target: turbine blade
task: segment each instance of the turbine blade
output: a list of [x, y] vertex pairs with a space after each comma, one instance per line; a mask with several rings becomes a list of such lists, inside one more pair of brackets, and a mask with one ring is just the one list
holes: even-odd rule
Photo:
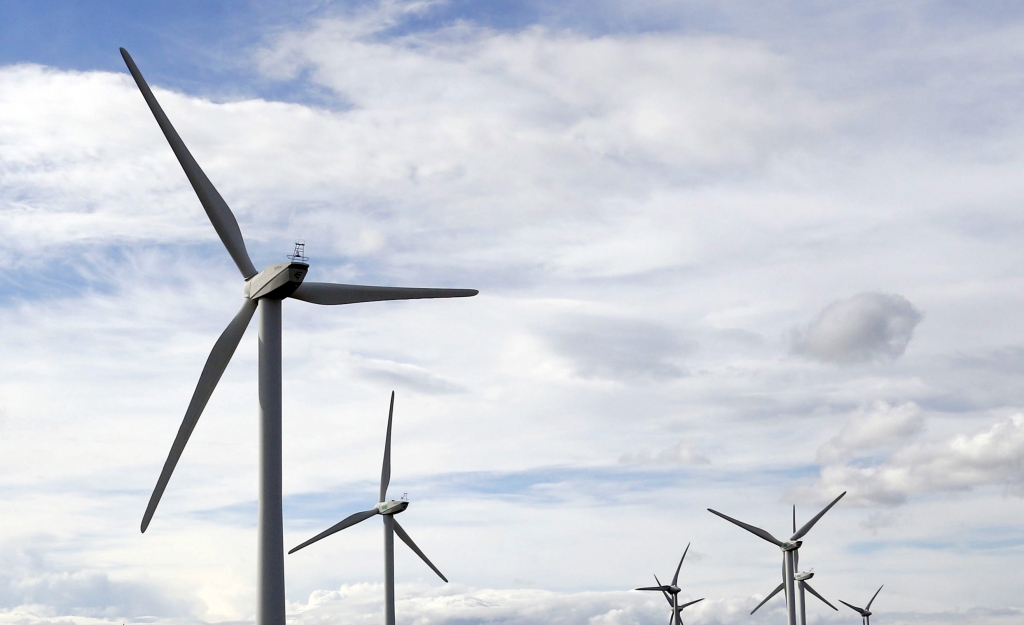
[[476, 289], [419, 288], [367, 286], [312, 282], [303, 282], [289, 297], [316, 304], [327, 305], [336, 305], [380, 301], [440, 298], [471, 297], [479, 293]]
[[683, 604], [679, 606], [678, 606], [680, 610], [684, 609], [684, 608], [697, 603], [704, 600], [704, 598], [699, 598], [701, 599], [694, 600]]
[[680, 560], [676, 570], [672, 581], [672, 585], [677, 585], [678, 581], [678, 577], [681, 567], [689, 548], [690, 544], [689, 542], [686, 548], [685, 548], [683, 556]]
[[183, 419], [148, 504], [141, 525], [141, 532], [145, 532], [149, 525], [174, 469], [183, 452], [185, 446], [213, 392], [236, 349], [257, 307], [257, 301], [246, 299], [241, 308], [216, 341], [209, 355]]
[[392, 390], [389, 412], [389, 416], [384, 453], [380, 486], [379, 501], [384, 502], [386, 497], [386, 493], [390, 482], [391, 470], [391, 443], [392, 421], [395, 394]]
[[431, 568], [442, 580], [448, 583], [448, 579], [443, 575], [416, 545], [398, 522], [396, 518], [394, 521], [394, 528], [395, 532], [403, 542], [404, 542]]
[[861, 608], [857, 607], [842, 600], [838, 600], [842, 603], [848, 607], [859, 613], [862, 617], [864, 616], [865, 612], [866, 611]]
[[792, 531], [795, 533], [797, 529], [796, 526], [796, 516], [795, 503], [792, 508]]
[[847, 493], [844, 491], [814, 517], [797, 531], [793, 535], [790, 540], [798, 540], [809, 532], [809, 531], [823, 515], [841, 499]]
[[784, 589], [785, 583], [781, 583], [751, 611], [751, 615], [755, 613], [756, 611], [777, 594]]
[[644, 587], [636, 588], [633, 590], [642, 591], [658, 591], [665, 592], [670, 588], [667, 586], [657, 586], [655, 587]]
[[192, 186], [222, 242], [246, 280], [258, 273], [248, 255], [238, 223], [224, 200], [199, 166], [171, 124], [130, 55], [123, 47], [119, 49], [127, 66], [151, 111]]
[[299, 550], [324, 538], [379, 514], [378, 510], [375, 508], [366, 511], [355, 513], [346, 518], [340, 522], [290, 550], [287, 554], [291, 554]]
[[778, 546], [783, 546], [783, 543], [766, 531], [762, 529], [742, 522], [709, 508], [708, 511], [752, 533], [761, 538]]
[[880, 591], [884, 586], [883, 584], [876, 592], [868, 603], [866, 607], [865, 606], [865, 611], [870, 611], [871, 606], [873, 602], [879, 593]]
[[828, 601], [811, 587], [810, 584], [805, 581], [801, 581], [801, 583], [805, 589], [824, 603], [833, 609], [833, 610], [838, 611], [836, 607]]

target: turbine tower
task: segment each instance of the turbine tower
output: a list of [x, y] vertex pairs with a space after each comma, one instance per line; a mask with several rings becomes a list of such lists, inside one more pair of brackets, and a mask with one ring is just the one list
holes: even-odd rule
[[872, 614], [870, 607], [884, 585], [882, 585], [872, 597], [865, 608], [860, 608], [852, 605], [844, 601], [838, 600], [842, 603], [857, 612], [862, 616], [862, 625], [870, 625], [870, 617]]
[[394, 517], [408, 508], [409, 502], [404, 498], [400, 500], [387, 500], [386, 496], [391, 474], [391, 438], [394, 401], [394, 392], [392, 392], [383, 460], [378, 504], [373, 508], [353, 514], [319, 534], [292, 549], [287, 553], [291, 554], [328, 536], [359, 523], [378, 514], [383, 517], [385, 554], [385, 625], [395, 625], [394, 560], [394, 535], [397, 534], [446, 584], [448, 580], [417, 546]]
[[124, 48], [120, 48], [124, 61], [221, 240], [242, 274], [244, 299], [241, 308], [213, 346], [147, 507], [141, 525], [142, 532], [146, 532], [173, 471], [196, 424], [239, 343], [256, 310], [260, 310], [259, 335], [259, 467], [256, 625], [285, 625], [285, 601], [282, 503], [281, 344], [281, 320], [282, 300], [290, 298], [323, 305], [336, 305], [375, 301], [435, 298], [466, 297], [476, 295], [477, 290], [405, 288], [303, 282], [309, 268], [300, 252], [292, 257], [292, 262], [270, 265], [258, 272], [248, 255], [238, 223], [226, 203], [194, 159], [166, 116], [130, 55]]
[[801, 540], [827, 511], [837, 503], [847, 493], [844, 491], [814, 517], [798, 530], [786, 541], [781, 541], [762, 529], [742, 522], [709, 508], [708, 511], [734, 524], [779, 547], [783, 553], [783, 578], [782, 583], [768, 598], [784, 588], [786, 593], [789, 625], [797, 625], [795, 593], [795, 585], [797, 574], [798, 550], [802, 544]]
[[[799, 572], [799, 550], [794, 551], [794, 569], [797, 571], [794, 578], [799, 591], [798, 595], [799, 599], [800, 621], [801, 625], [806, 625], [806, 598], [805, 591], [809, 592], [837, 612], [838, 609], [810, 586], [810, 584], [806, 581], [814, 577], [813, 571], [805, 572]], [[785, 581], [778, 586], [749, 613], [752, 615], [761, 607], [777, 594], [784, 589]], [[794, 504], [793, 509], [793, 531], [796, 532], [796, 513]], [[783, 567], [783, 575], [785, 575], [785, 570]]]
[[669, 620], [669, 625], [683, 625], [681, 618], [681, 613], [684, 608], [704, 600], [704, 598], [697, 599], [680, 605], [678, 603], [678, 595], [681, 590], [678, 586], [678, 578], [681, 566], [686, 556], [690, 545], [689, 542], [680, 560], [672, 580], [671, 584], [663, 585], [655, 574], [654, 577], [658, 585], [654, 587], [643, 587], [634, 589], [640, 591], [660, 591], [668, 602], [672, 610]]

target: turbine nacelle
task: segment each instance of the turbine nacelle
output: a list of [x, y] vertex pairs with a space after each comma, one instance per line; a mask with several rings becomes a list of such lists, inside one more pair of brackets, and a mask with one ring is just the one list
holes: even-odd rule
[[794, 581], [805, 581], [810, 579], [814, 577], [814, 571], [808, 572], [799, 572], [794, 575]]
[[309, 264], [301, 262], [271, 264], [245, 282], [244, 293], [247, 298], [253, 300], [262, 298], [283, 299], [295, 292], [308, 272]]
[[377, 504], [377, 510], [380, 515], [395, 515], [405, 510], [409, 506], [409, 501], [405, 500], [389, 500], [391, 501], [381, 502]]
[[798, 550], [802, 545], [802, 541], [798, 540], [784, 541], [778, 546], [783, 552], [790, 551]]

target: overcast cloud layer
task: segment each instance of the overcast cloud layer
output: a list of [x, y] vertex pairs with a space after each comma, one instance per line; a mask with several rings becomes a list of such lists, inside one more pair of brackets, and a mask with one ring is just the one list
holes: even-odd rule
[[[373, 2], [316, 9], [258, 29], [245, 46], [223, 44], [217, 75], [238, 76], [238, 86], [160, 81], [167, 59], [135, 58], [185, 142], [235, 212], [256, 266], [282, 261], [296, 239], [306, 240], [313, 281], [480, 288], [475, 299], [317, 307], [285, 302], [285, 540], [289, 547], [375, 501], [389, 392], [396, 391], [392, 493], [412, 498], [401, 523], [453, 583], [443, 586], [411, 552], [397, 554], [401, 623], [664, 623], [662, 598], [628, 591], [670, 573], [687, 543], [693, 543], [680, 579], [687, 597], [708, 599], [685, 612], [693, 623], [769, 623], [783, 619], [779, 597], [751, 618], [748, 611], [777, 584], [779, 551], [705, 511], [709, 506], [782, 535], [793, 503], [801, 520], [844, 490], [849, 494], [808, 535], [802, 558], [828, 600], [863, 601], [883, 582], [875, 613], [890, 623], [1020, 623], [1024, 615], [1017, 572], [1024, 547], [1024, 339], [1023, 220], [1024, 19], [1016, 8], [973, 12], [940, 3], [840, 6], [656, 3], [641, 10], [617, 4], [529, 3], [522, 14], [497, 15], [454, 2]], [[11, 624], [252, 621], [255, 571], [256, 339], [248, 332], [200, 422], [148, 532], [137, 531], [142, 512], [211, 345], [238, 308], [242, 283], [127, 72], [20, 63], [0, 66], [0, 620]], [[296, 625], [379, 622], [382, 602], [381, 527], [370, 521], [287, 558], [289, 615]], [[857, 616], [810, 605], [814, 622], [844, 623]]]

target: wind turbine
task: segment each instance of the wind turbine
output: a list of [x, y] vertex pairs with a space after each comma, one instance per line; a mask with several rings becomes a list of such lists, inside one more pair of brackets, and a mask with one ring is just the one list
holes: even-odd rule
[[120, 48], [124, 61], [221, 240], [242, 274], [244, 298], [241, 308], [213, 346], [143, 517], [141, 531], [146, 532], [173, 471], [196, 424], [256, 310], [260, 310], [259, 337], [259, 467], [256, 625], [285, 625], [285, 608], [282, 497], [281, 301], [288, 297], [316, 304], [335, 305], [375, 301], [474, 296], [477, 290], [453, 289], [402, 288], [303, 282], [309, 268], [298, 245], [290, 263], [273, 264], [258, 272], [248, 255], [238, 223], [226, 203], [194, 159], [169, 121], [130, 55], [124, 48]]
[[783, 582], [765, 601], [784, 588], [787, 596], [788, 618], [789, 625], [796, 625], [796, 618], [795, 585], [797, 574], [798, 551], [802, 543], [801, 538], [808, 533], [818, 520], [847, 493], [844, 491], [802, 527], [794, 532], [788, 541], [781, 541], [762, 529], [742, 522], [709, 508], [708, 511], [734, 524], [779, 547], [783, 553]]
[[669, 625], [683, 625], [680, 614], [684, 608], [704, 600], [704, 598], [691, 601], [681, 605], [678, 604], [678, 595], [681, 590], [678, 586], [678, 578], [681, 567], [689, 548], [690, 544], [689, 542], [680, 560], [672, 580], [671, 584], [665, 585], [660, 582], [656, 575], [654, 576], [658, 586], [652, 587], [643, 587], [634, 589], [640, 591], [660, 591], [668, 602], [672, 609], [669, 621]]
[[383, 517], [385, 554], [385, 609], [386, 625], [395, 625], [394, 564], [394, 535], [397, 534], [446, 584], [448, 580], [417, 546], [394, 517], [408, 508], [409, 502], [404, 498], [400, 500], [387, 500], [386, 496], [391, 474], [391, 438], [394, 401], [394, 392], [392, 392], [383, 460], [378, 503], [374, 508], [353, 514], [319, 534], [292, 549], [287, 553], [291, 554], [335, 533], [359, 523], [379, 514]]
[[884, 585], [881, 585], [868, 603], [865, 608], [860, 608], [852, 605], [844, 601], [838, 600], [842, 603], [857, 612], [862, 616], [862, 625], [870, 625], [870, 617], [872, 614], [870, 607]]
[[[809, 592], [837, 612], [838, 609], [810, 586], [810, 584], [806, 581], [814, 577], [813, 571], [805, 572], [799, 572], [799, 550], [794, 550], [794, 568], [796, 571], [794, 578], [799, 591], [800, 617], [800, 621], [801, 625], [806, 625], [806, 614], [805, 591]], [[778, 586], [749, 613], [752, 615], [762, 606], [779, 592], [784, 589], [785, 581]], [[796, 532], [796, 513], [794, 504], [793, 509], [793, 531]], [[783, 565], [783, 575], [785, 575], [785, 569]]]

